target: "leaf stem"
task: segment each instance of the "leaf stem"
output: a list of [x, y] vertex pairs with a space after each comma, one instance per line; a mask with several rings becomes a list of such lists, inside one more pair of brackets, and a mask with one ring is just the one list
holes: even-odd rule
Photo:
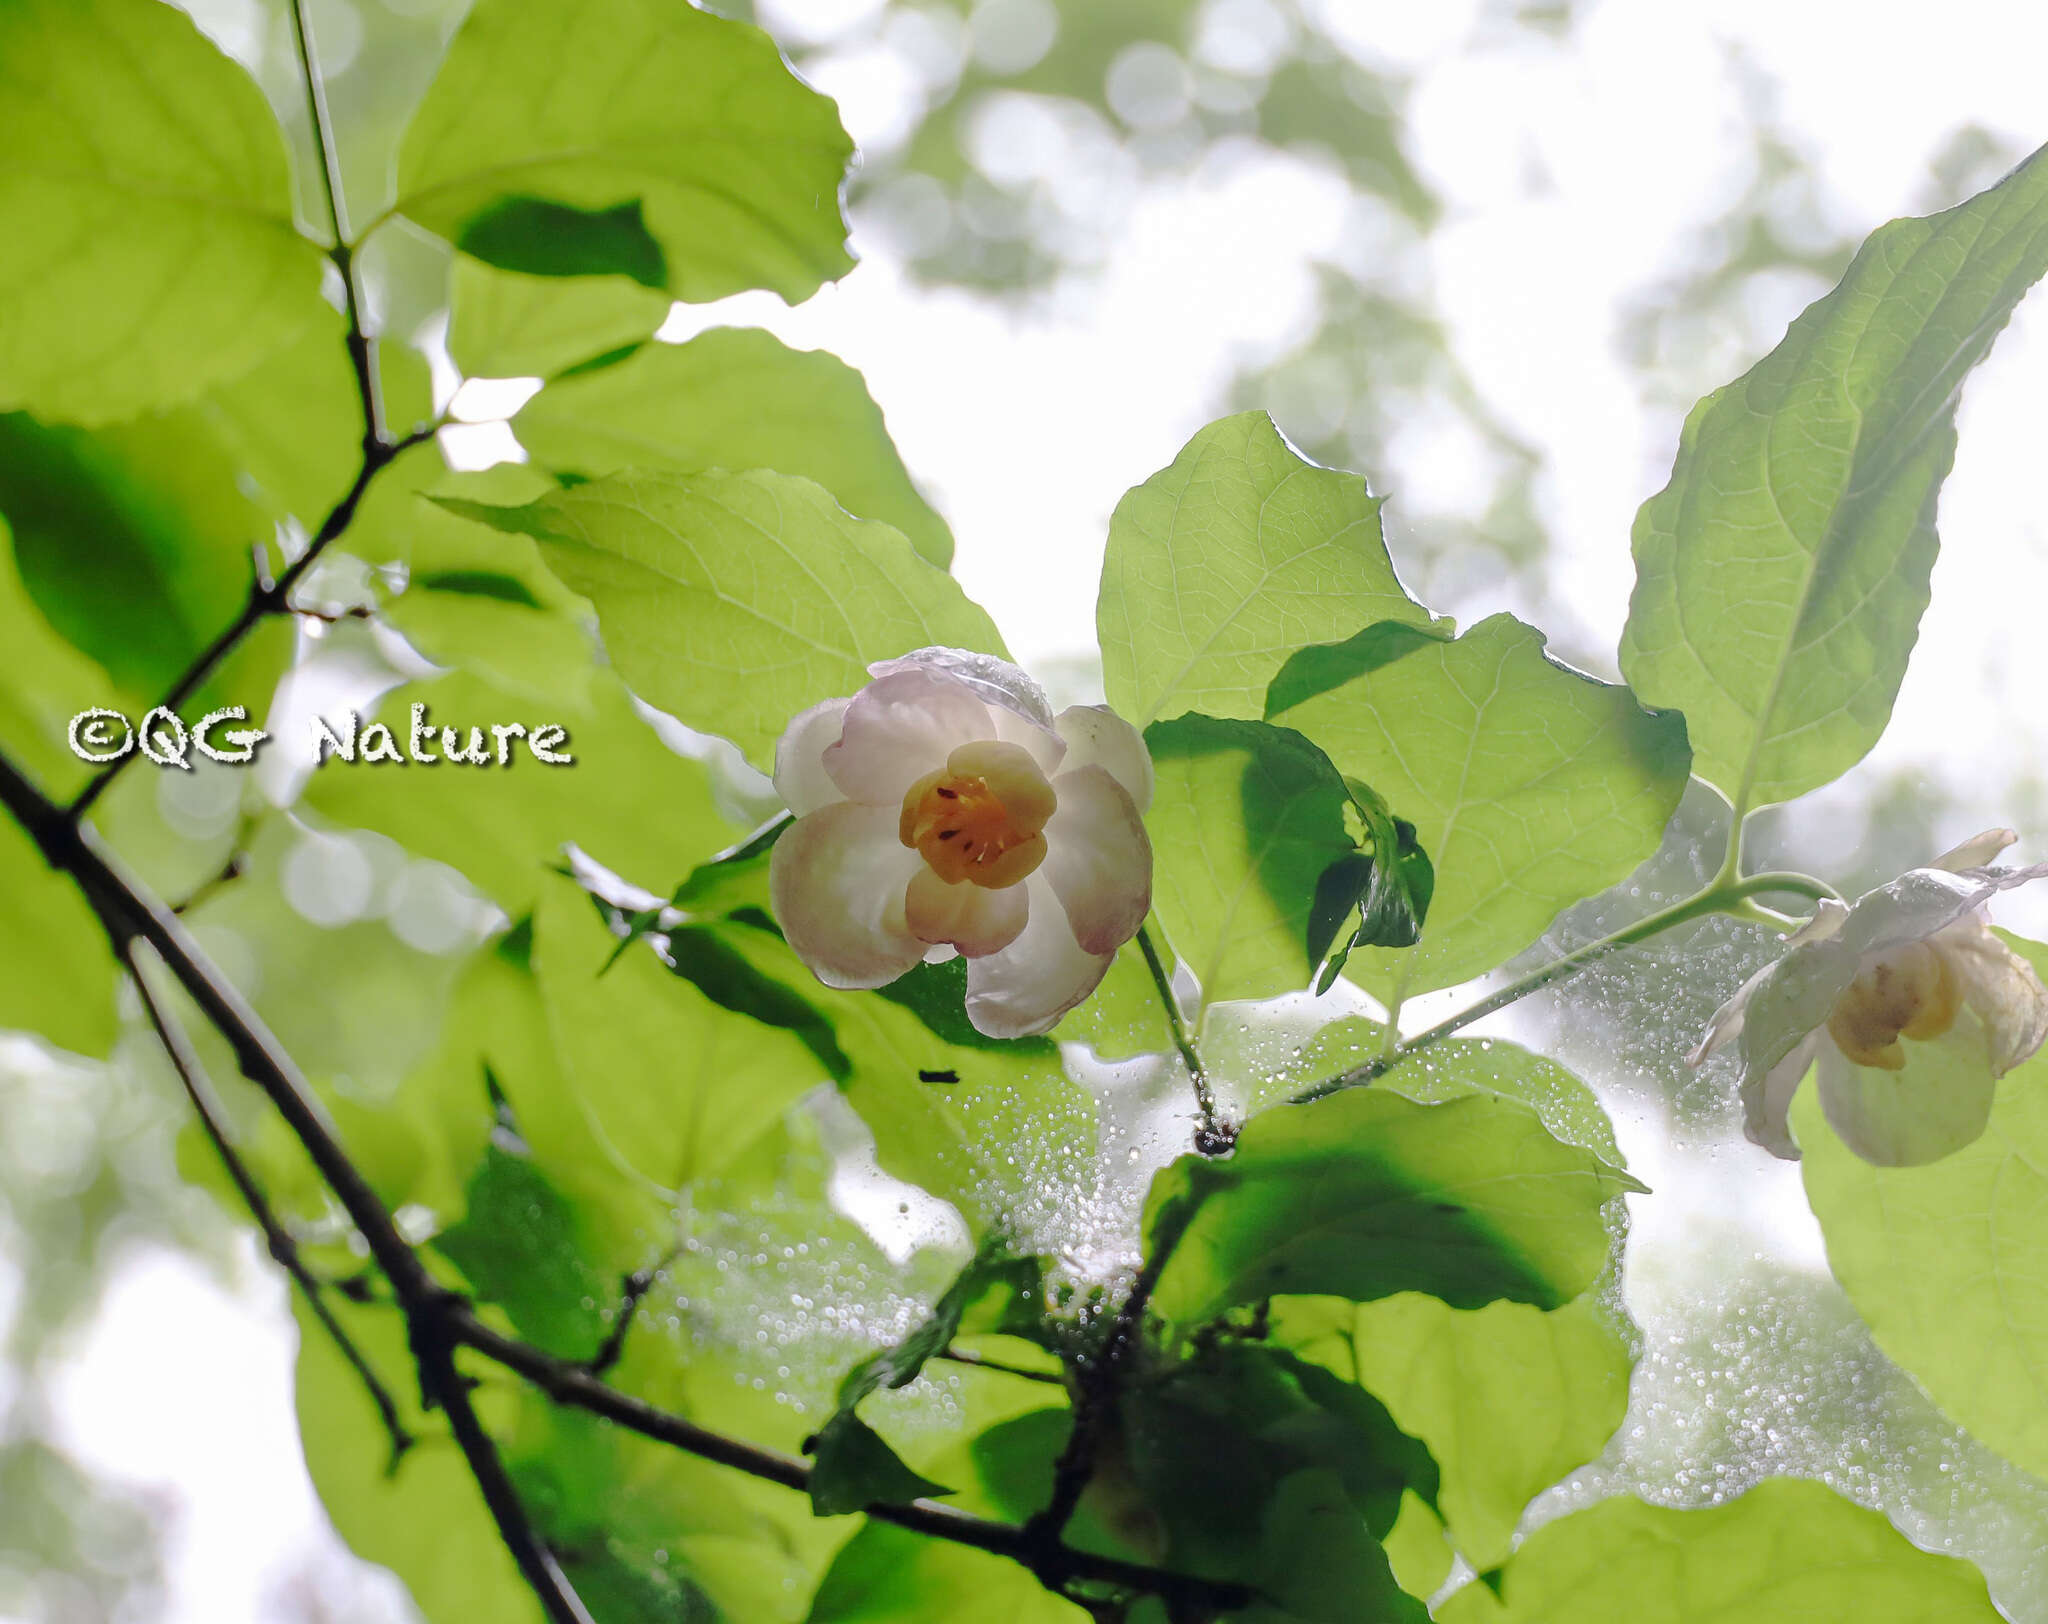
[[1666, 930], [1713, 913], [1729, 914], [1782, 929], [1797, 923], [1757, 907], [1750, 899], [1759, 892], [1788, 892], [1815, 900], [1841, 900], [1838, 893], [1823, 881], [1799, 872], [1771, 871], [1727, 881], [1719, 876], [1696, 894], [1536, 968], [1428, 1030], [1391, 1048], [1372, 1060], [1327, 1079], [1292, 1097], [1290, 1103], [1308, 1103], [1346, 1089], [1371, 1083], [1400, 1062], [1482, 1018], [1581, 971], [1617, 949], [1643, 941]]
[[1214, 1094], [1199, 1057], [1187, 1032], [1169, 976], [1147, 926], [1141, 925], [1135, 937], [1162, 1006], [1172, 1038], [1191, 1080], [1200, 1115], [1196, 1144], [1203, 1154], [1221, 1154], [1234, 1138], [1219, 1121]]

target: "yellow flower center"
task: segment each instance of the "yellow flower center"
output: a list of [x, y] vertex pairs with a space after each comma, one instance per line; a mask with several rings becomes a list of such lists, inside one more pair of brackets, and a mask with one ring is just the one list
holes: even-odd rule
[[1000, 889], [1021, 881], [1038, 867], [1048, 852], [1042, 829], [1056, 808], [1057, 796], [1027, 751], [1015, 744], [985, 739], [952, 750], [945, 767], [916, 781], [904, 795], [899, 832], [903, 846], [918, 850], [934, 873], [950, 884], [965, 880], [987, 889]]
[[1927, 1041], [1949, 1032], [1963, 1004], [1961, 987], [1942, 954], [1927, 943], [1916, 942], [1891, 950], [1862, 970], [1837, 1000], [1827, 1022], [1827, 1030], [1845, 1056], [1854, 1064], [1898, 1071], [1907, 1063], [1900, 1038]]

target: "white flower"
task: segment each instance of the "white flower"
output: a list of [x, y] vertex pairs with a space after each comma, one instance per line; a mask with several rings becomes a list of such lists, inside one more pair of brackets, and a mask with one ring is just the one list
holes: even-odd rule
[[1786, 954], [1751, 978], [1714, 1016], [1691, 1059], [1692, 1064], [1739, 1039], [1746, 1135], [1779, 1157], [1797, 1159], [1787, 1120], [1792, 1097], [1809, 1068], [1817, 1068], [1821, 1104], [1833, 1129], [1858, 1156], [1877, 1165], [1904, 1166], [1934, 1161], [1977, 1139], [1987, 1125], [1996, 1079], [2034, 1053], [2048, 1036], [2048, 992], [2032, 968], [1990, 932], [1985, 905], [1999, 892], [2048, 874], [2048, 864], [2008, 870], [1985, 866], [2018, 837], [2011, 829], [1986, 832], [1858, 899], [1853, 906], [1824, 900], [1813, 918], [1786, 940]]
[[958, 650], [932, 647], [869, 667], [873, 680], [851, 698], [827, 700], [794, 718], [778, 743], [774, 782], [796, 820], [773, 848], [772, 904], [789, 944], [825, 985], [869, 989], [893, 981], [924, 959], [968, 958], [966, 1014], [983, 1034], [1008, 1038], [1042, 1033], [1096, 988], [1120, 946], [1135, 934], [1151, 907], [1152, 855], [1142, 816], [1152, 794], [1153, 764], [1139, 734], [1105, 707], [1075, 706], [1054, 717], [1042, 689], [1008, 661]]

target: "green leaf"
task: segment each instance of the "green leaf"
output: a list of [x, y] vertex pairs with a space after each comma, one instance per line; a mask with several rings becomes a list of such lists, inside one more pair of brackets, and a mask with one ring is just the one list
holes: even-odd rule
[[760, 972], [730, 945], [717, 930], [697, 926], [681, 926], [662, 933], [658, 954], [671, 970], [722, 1007], [796, 1034], [834, 1080], [844, 1080], [851, 1066], [837, 1042], [829, 1021], [813, 1006], [782, 984]]
[[[254, 545], [269, 540], [270, 522], [237, 487], [237, 469], [226, 453], [188, 413], [93, 431], [43, 425], [22, 414], [0, 415], [0, 511], [11, 530], [22, 582], [51, 625], [105, 668], [120, 686], [153, 697], [168, 688], [233, 617], [251, 587]], [[236, 696], [260, 717], [268, 693]]]
[[1494, 968], [1535, 940], [1562, 909], [1619, 882], [1653, 853], [1686, 785], [1689, 760], [1682, 717], [1643, 711], [1627, 688], [1598, 682], [1547, 658], [1542, 634], [1508, 616], [1490, 617], [1453, 642], [1429, 642], [1277, 714], [1320, 746], [1346, 777], [1367, 783], [1399, 817], [1410, 821], [1434, 866], [1434, 887], [1420, 944], [1410, 950], [1373, 950], [1352, 955], [1349, 972], [1378, 995], [1396, 987], [1406, 996], [1462, 982]]
[[1337, 1472], [1324, 1468], [1300, 1472], [1286, 1480], [1266, 1506], [1262, 1531], [1262, 1592], [1266, 1600], [1238, 1616], [1248, 1624], [1352, 1624], [1367, 1619], [1395, 1624], [1427, 1624], [1428, 1612], [1419, 1601], [1399, 1590], [1385, 1551], [1354, 1514]]
[[676, 1188], [715, 1173], [828, 1074], [797, 1035], [730, 1013], [666, 970], [648, 951], [630, 951], [613, 963], [614, 937], [564, 879], [542, 892], [534, 916], [534, 965], [566, 1078], [597, 1138], [617, 1164], [655, 1188]]
[[400, 153], [397, 210], [472, 254], [516, 271], [656, 277], [676, 297], [701, 303], [753, 288], [771, 289], [793, 304], [851, 268], [837, 197], [852, 150], [832, 103], [800, 83], [759, 29], [664, 0], [482, 0], [469, 14], [408, 129]]
[[827, 352], [794, 350], [758, 329], [715, 328], [680, 345], [648, 344], [618, 362], [555, 382], [530, 401], [512, 422], [521, 444], [544, 466], [595, 478], [629, 468], [664, 468], [687, 472], [764, 468], [817, 481], [849, 512], [889, 524], [905, 534], [922, 557], [943, 569], [953, 557], [951, 533], [913, 484], [861, 375]]
[[1177, 1324], [1191, 1327], [1232, 1307], [1277, 1294], [1336, 1295], [1363, 1302], [1407, 1290], [1426, 1291], [1457, 1307], [1475, 1308], [1501, 1297], [1555, 1308], [1588, 1288], [1607, 1260], [1609, 1245], [1602, 1204], [1639, 1185], [1591, 1152], [1553, 1139], [1532, 1109], [1499, 1095], [1474, 1092], [1435, 1105], [1418, 1104], [1381, 1089], [1352, 1088], [1307, 1105], [1281, 1107], [1251, 1119], [1226, 1159], [1183, 1156], [1156, 1176], [1145, 1208], [1148, 1257], [1170, 1253], [1154, 1294], [1154, 1307]]
[[11, 818], [0, 818], [0, 1029], [31, 1030], [60, 1048], [95, 1057], [107, 1055], [117, 1033], [114, 999], [116, 976], [111, 946], [92, 912], [71, 879], [51, 869], [32, 841]]
[[[621, 871], [663, 870], [721, 847], [732, 830], [717, 810], [704, 766], [677, 755], [633, 711], [629, 698], [609, 673], [587, 668], [584, 695], [565, 687], [543, 702], [468, 673], [454, 673], [396, 689], [374, 712], [405, 747], [414, 705], [426, 705], [422, 724], [437, 731], [443, 725], [464, 729], [492, 723], [566, 727], [574, 765], [552, 766], [533, 759], [514, 741], [508, 766], [437, 765], [349, 762], [331, 756], [310, 778], [302, 804], [336, 824], [377, 830], [419, 855], [453, 866], [509, 914], [524, 914], [553, 879], [564, 845], [570, 842]], [[499, 634], [509, 636], [527, 621], [543, 627], [550, 617], [490, 602]]]
[[1435, 1500], [1438, 1470], [1423, 1447], [1399, 1429], [1377, 1398], [1283, 1351], [1241, 1344], [1218, 1344], [1170, 1371], [1162, 1380], [1135, 1385], [1119, 1406], [1133, 1475], [1166, 1526], [1168, 1566], [1208, 1578], [1257, 1584], [1263, 1540], [1257, 1513], [1300, 1471], [1325, 1470], [1335, 1473], [1350, 1517], [1374, 1541], [1392, 1530], [1405, 1490]]
[[1454, 1309], [1432, 1296], [1406, 1293], [1363, 1304], [1332, 1298], [1282, 1298], [1273, 1305], [1275, 1339], [1384, 1400], [1398, 1426], [1424, 1443], [1443, 1471], [1439, 1508], [1461, 1553], [1482, 1572], [1506, 1560], [1523, 1509], [1537, 1494], [1600, 1453], [1626, 1414], [1632, 1359], [1611, 1310], [1590, 1293], [1552, 1311], [1504, 1300], [1473, 1311]]
[[657, 293], [624, 276], [543, 277], [502, 270], [465, 254], [455, 255], [451, 272], [449, 349], [457, 365], [468, 377], [554, 377], [563, 370], [649, 339], [666, 318], [673, 302], [665, 292]]
[[506, 195], [466, 222], [455, 245], [460, 252], [511, 272], [544, 277], [616, 274], [656, 291], [666, 287], [667, 269], [661, 245], [648, 233], [638, 200], [607, 209], [585, 210], [539, 198]]
[[1154, 802], [1146, 818], [1155, 854], [1154, 905], [1179, 958], [1194, 973], [1206, 1002], [1260, 998], [1301, 989], [1309, 983], [1322, 956], [1314, 951], [1311, 930], [1319, 884], [1328, 867], [1356, 850], [1343, 820], [1349, 792], [1332, 762], [1301, 734], [1261, 722], [1189, 715], [1145, 729], [1156, 775]]
[[[1807, 1196], [1822, 1228], [1832, 1269], [1886, 1355], [1910, 1372], [1945, 1413], [1984, 1443], [2035, 1476], [2048, 1477], [2048, 1315], [2048, 1278], [2041, 1269], [2042, 1237], [2048, 1234], [2048, 1054], [2037, 1054], [2000, 1079], [1988, 1126], [1981, 1138], [1939, 1161], [1916, 1167], [1877, 1167], [1856, 1157], [1829, 1128], [1811, 1086], [1796, 1097], [1793, 1117]], [[2048, 947], [1997, 933], [2040, 972], [2048, 972]]]
[[987, 1036], [975, 1028], [965, 1013], [966, 958], [958, 956], [939, 964], [921, 963], [898, 979], [876, 990], [877, 995], [912, 1012], [935, 1035], [951, 1047], [990, 1050], [998, 1053], [1029, 1054], [1051, 1059], [1057, 1048], [1050, 1038], [1001, 1039]]
[[1295, 651], [1272, 679], [1265, 696], [1264, 718], [1270, 720], [1296, 705], [1340, 687], [1430, 643], [1450, 642], [1455, 632], [1448, 620], [1420, 626], [1400, 621], [1377, 622], [1341, 643], [1308, 645]]
[[465, 1462], [438, 1415], [422, 1415], [404, 1321], [389, 1307], [359, 1307], [330, 1292], [329, 1303], [383, 1380], [408, 1429], [420, 1438], [391, 1472], [388, 1439], [362, 1382], [295, 1292], [291, 1300], [299, 1331], [296, 1382], [298, 1428], [309, 1474], [338, 1533], [358, 1555], [394, 1570], [423, 1614], [436, 1621], [483, 1617], [511, 1624], [540, 1624], [543, 1614], [499, 1535]]
[[1041, 1295], [1042, 1260], [1008, 1255], [1000, 1247], [985, 1245], [936, 1300], [927, 1316], [902, 1339], [861, 1361], [842, 1381], [838, 1395], [839, 1413], [849, 1413], [868, 1395], [882, 1389], [900, 1389], [916, 1379], [928, 1361], [950, 1346], [974, 1309], [973, 1323], [986, 1330], [1019, 1325], [1019, 1300], [1035, 1300]]
[[1887, 1624], [1994, 1624], [1998, 1617], [1979, 1571], [1959, 1559], [1916, 1549], [1878, 1513], [1856, 1506], [1820, 1483], [1772, 1477], [1732, 1501], [1696, 1510], [1651, 1506], [1632, 1498], [1612, 1498], [1547, 1524], [1531, 1535], [1501, 1570], [1496, 1596], [1483, 1582], [1469, 1585], [1436, 1611], [1445, 1624], [1547, 1624], [1566, 1618], [1586, 1624], [1682, 1619], [1687, 1624], [1857, 1624], [1880, 1618]]
[[2048, 267], [2048, 155], [2036, 153], [1997, 185], [1945, 213], [1885, 224], [1864, 243], [1839, 286], [1796, 320], [1779, 346], [1744, 377], [1705, 398], [1687, 418], [1670, 484], [1642, 508], [1633, 533], [1638, 578], [1620, 651], [1622, 670], [1647, 703], [1684, 710], [1702, 774], [1743, 810], [1796, 797], [1835, 778], [1865, 755], [1886, 727], [1929, 595], [1937, 497], [1955, 452], [1955, 408], [1964, 376], [1983, 358], [2019, 300]]
[[518, 509], [447, 500], [450, 510], [507, 532], [533, 536], [552, 570], [597, 607], [607, 649], [636, 694], [694, 727], [729, 738], [758, 766], [772, 766], [773, 744], [794, 714], [821, 699], [852, 693], [866, 683], [869, 663], [934, 644], [1005, 653], [993, 624], [948, 576], [917, 556], [899, 533], [880, 523], [854, 519], [811, 481], [762, 470], [737, 474], [620, 474], [578, 485]]
[[50, 420], [99, 425], [188, 400], [247, 371], [321, 315], [322, 255], [296, 231], [284, 138], [258, 86], [177, 10], [154, 0], [16, 0], [0, 10], [0, 149], [9, 155], [0, 179], [0, 409], [28, 409]]
[[1434, 867], [1417, 841], [1414, 825], [1394, 817], [1382, 798], [1368, 786], [1347, 779], [1352, 810], [1363, 827], [1365, 849], [1332, 864], [1318, 880], [1309, 926], [1308, 949], [1312, 961], [1323, 959], [1351, 911], [1360, 917], [1346, 944], [1325, 964], [1316, 982], [1317, 993], [1326, 992], [1344, 968], [1351, 951], [1367, 946], [1410, 947], [1418, 941], [1434, 890]]
[[814, 1512], [820, 1517], [858, 1512], [872, 1505], [901, 1504], [926, 1496], [950, 1494], [950, 1489], [911, 1470], [886, 1442], [849, 1409], [841, 1409], [809, 1441], [807, 1448], [814, 1458], [809, 1486]]
[[958, 1624], [967, 1618], [994, 1624], [1087, 1624], [1088, 1613], [1043, 1588], [1022, 1566], [965, 1546], [923, 1536], [885, 1524], [870, 1523], [845, 1546], [820, 1585], [805, 1624]]
[[1126, 494], [1112, 518], [1096, 615], [1107, 697], [1113, 708], [1141, 728], [1156, 719], [1195, 710], [1215, 717], [1256, 719], [1265, 714], [1266, 688], [1294, 651], [1305, 644], [1337, 642], [1376, 622], [1395, 620], [1428, 627], [1432, 617], [1404, 593], [1387, 556], [1376, 499], [1368, 495], [1363, 478], [1318, 467], [1297, 457], [1262, 411], [1220, 419], [1198, 433], [1170, 466]]
[[435, 1246], [462, 1270], [481, 1298], [504, 1307], [517, 1333], [559, 1357], [588, 1360], [595, 1355], [607, 1335], [604, 1311], [617, 1293], [617, 1282], [594, 1264], [574, 1206], [534, 1162], [523, 1144], [501, 1132], [488, 1147], [468, 1186], [466, 1216], [436, 1237]]

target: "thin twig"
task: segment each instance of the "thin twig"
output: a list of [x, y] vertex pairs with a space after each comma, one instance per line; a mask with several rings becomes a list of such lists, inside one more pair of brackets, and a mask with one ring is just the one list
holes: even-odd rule
[[948, 1346], [934, 1357], [950, 1362], [1056, 1386], [1065, 1386], [1064, 1378], [1057, 1373], [1032, 1369], [989, 1357], [974, 1351]]
[[1236, 1134], [1219, 1120], [1214, 1095], [1198, 1055], [1186, 1030], [1169, 976], [1147, 927], [1141, 925], [1135, 937], [1157, 991], [1173, 1040], [1191, 1080], [1200, 1114], [1195, 1146], [1205, 1155], [1221, 1155], [1233, 1145]]
[[[528, 1522], [490, 1439], [477, 1422], [453, 1351], [464, 1345], [524, 1377], [557, 1402], [583, 1409], [660, 1442], [799, 1492], [808, 1492], [810, 1468], [802, 1461], [698, 1426], [611, 1387], [578, 1362], [560, 1358], [484, 1325], [464, 1300], [435, 1281], [346, 1152], [288, 1053], [192, 940], [180, 921], [103, 851], [90, 825], [76, 825], [0, 751], [0, 800], [52, 864], [79, 885], [118, 945], [132, 936], [144, 940], [231, 1047], [244, 1074], [271, 1098], [359, 1233], [411, 1326], [425, 1396], [445, 1410], [504, 1539], [556, 1624], [582, 1624], [588, 1616]], [[1047, 1536], [1039, 1519], [1021, 1526], [990, 1521], [932, 1501], [868, 1507], [870, 1517], [1008, 1558], [1030, 1569], [1050, 1589], [1091, 1581], [1162, 1596], [1172, 1605], [1226, 1611], [1248, 1605], [1253, 1596], [1245, 1586], [1205, 1580], [1074, 1550]], [[1118, 1362], [1141, 1317], [1149, 1284], [1143, 1275], [1119, 1317], [1105, 1356]]]
[[406, 1450], [416, 1441], [402, 1420], [389, 1391], [327, 1305], [321, 1284], [304, 1263], [296, 1242], [277, 1217], [256, 1180], [226, 1135], [223, 1113], [199, 1057], [183, 1030], [171, 1021], [147, 979], [141, 945], [130, 938], [124, 956], [145, 1013], [168, 1059], [182, 1082], [203, 1129], [263, 1235], [269, 1256], [296, 1282], [313, 1314], [366, 1388], [378, 1412], [391, 1444], [386, 1473], [394, 1475]]
[[606, 1337], [586, 1367], [593, 1376], [602, 1377], [614, 1367], [622, 1355], [625, 1341], [642, 1301], [660, 1273], [668, 1267], [681, 1252], [680, 1245], [669, 1249], [659, 1260], [624, 1277], [622, 1284], [622, 1300]]

